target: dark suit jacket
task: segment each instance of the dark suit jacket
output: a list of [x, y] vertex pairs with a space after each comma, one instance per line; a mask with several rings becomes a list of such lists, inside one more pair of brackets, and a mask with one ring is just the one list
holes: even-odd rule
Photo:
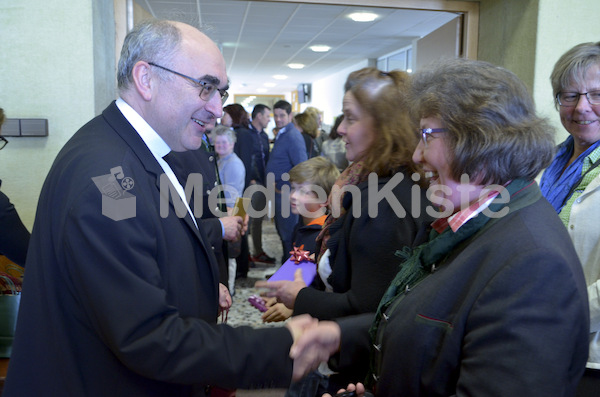
[[[32, 236], [16, 334], [4, 396], [179, 396], [204, 395], [204, 386], [209, 384], [232, 388], [260, 387], [264, 386], [285, 387], [291, 378], [292, 362], [287, 356], [293, 338], [284, 328], [255, 330], [216, 325], [218, 310], [218, 272], [215, 258], [202, 230], [197, 230], [188, 214], [183, 220], [174, 213], [173, 198], [160, 189], [161, 168], [139, 136], [113, 103], [100, 115], [81, 128], [58, 154], [42, 189]], [[103, 197], [91, 178], [110, 173], [110, 169], [121, 165], [124, 175], [136, 182], [129, 193], [135, 197], [136, 217], [115, 221], [103, 215]]]
[[[499, 219], [490, 227], [453, 250], [445, 261], [438, 264], [435, 272], [396, 299], [388, 311], [389, 319], [381, 330], [381, 366], [376, 394], [383, 396], [545, 396], [549, 397], [572, 396], [585, 367], [588, 349], [589, 321], [586, 287], [579, 261], [566, 230], [547, 201], [542, 198], [533, 204]], [[340, 320], [342, 331], [341, 362], [353, 368], [368, 365], [370, 348], [373, 344], [366, 332], [373, 319], [373, 315]]]
[[236, 142], [234, 146], [234, 151], [243, 162], [246, 172], [244, 189], [248, 187], [250, 184], [253, 165], [253, 156], [255, 141], [253, 136], [253, 132], [246, 128], [242, 127], [236, 127], [234, 129], [236, 133]]
[[[219, 278], [220, 282], [227, 286], [228, 284], [228, 267], [226, 255], [227, 251], [227, 242], [222, 239], [223, 232], [221, 223], [215, 214], [218, 214], [218, 207], [211, 208], [209, 204], [209, 197], [211, 192], [218, 184], [217, 179], [216, 156], [214, 152], [208, 152], [201, 148], [197, 150], [173, 153], [174, 157], [171, 166], [178, 175], [183, 187], [192, 182], [188, 181], [190, 173], [196, 173], [202, 175], [202, 182], [201, 186], [193, 186], [192, 194], [190, 197], [190, 206], [199, 224], [201, 224], [210, 245], [216, 257], [219, 270]], [[196, 206], [196, 195], [201, 196], [201, 200]]]

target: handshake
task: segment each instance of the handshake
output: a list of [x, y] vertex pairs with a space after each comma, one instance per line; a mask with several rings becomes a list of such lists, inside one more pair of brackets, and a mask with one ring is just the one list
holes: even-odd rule
[[[332, 321], [319, 321], [306, 314], [290, 318], [286, 324], [292, 335], [294, 341], [290, 351], [290, 356], [294, 361], [293, 368], [292, 381], [296, 382], [318, 367], [320, 363], [326, 361], [334, 354], [339, 351], [341, 338], [341, 330], [338, 324]], [[356, 385], [349, 385], [346, 391], [338, 394], [340, 396], [363, 396], [365, 392], [364, 386], [359, 383]], [[325, 393], [324, 397], [329, 395]]]

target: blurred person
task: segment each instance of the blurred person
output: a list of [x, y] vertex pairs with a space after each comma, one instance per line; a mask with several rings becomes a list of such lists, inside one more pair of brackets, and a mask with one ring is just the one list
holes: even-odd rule
[[[224, 190], [224, 197], [228, 213], [232, 212], [237, 199], [243, 196], [244, 183], [246, 171], [244, 165], [237, 155], [234, 151], [234, 146], [236, 141], [235, 132], [228, 127], [223, 125], [215, 126], [213, 131], [215, 151], [218, 156], [217, 164], [221, 183]], [[230, 293], [233, 295], [235, 290], [235, 279], [237, 267], [236, 257], [241, 254], [241, 239], [236, 242], [232, 242], [228, 243], [228, 285]]]
[[307, 155], [309, 159], [320, 155], [320, 150], [315, 140], [317, 136], [318, 130], [318, 126], [316, 118], [312, 115], [308, 113], [299, 113], [294, 116], [293, 120], [296, 127], [301, 133], [305, 143]]
[[[252, 113], [252, 120], [249, 127], [253, 134], [254, 141], [253, 162], [252, 168], [250, 171], [250, 185], [256, 184], [266, 188], [266, 165], [269, 159], [270, 147], [268, 135], [265, 131], [271, 120], [270, 114], [271, 110], [269, 107], [263, 104], [258, 104], [254, 106]], [[271, 257], [265, 253], [262, 243], [262, 225], [264, 217], [250, 217], [249, 224], [250, 235], [252, 239], [254, 255], [250, 257], [250, 262], [262, 262], [271, 264], [275, 263], [275, 258]], [[267, 199], [264, 193], [256, 192], [251, 197], [252, 208], [258, 211], [264, 211], [267, 205]]]
[[311, 114], [316, 118], [318, 127], [317, 130], [316, 137], [314, 138], [320, 153], [322, 150], [322, 146], [324, 142], [328, 139], [328, 134], [322, 127], [323, 113], [318, 109], [314, 107], [310, 106], [305, 109], [305, 111], [303, 112]]
[[345, 144], [342, 139], [342, 136], [338, 134], [337, 130], [343, 119], [344, 115], [342, 114], [336, 118], [329, 134], [328, 139], [323, 142], [321, 155], [327, 158], [335, 164], [341, 172], [347, 167], [349, 163], [346, 154]]
[[[257, 282], [256, 286], [267, 290], [266, 296], [275, 296], [297, 315], [306, 313], [323, 321], [363, 313], [374, 312], [391, 279], [395, 276], [401, 261], [397, 254], [404, 246], [411, 247], [421, 242], [425, 237], [421, 232], [432, 219], [421, 210], [414, 216], [412, 208], [425, 208], [427, 202], [424, 191], [415, 181], [421, 178], [411, 157], [418, 140], [414, 132], [416, 127], [410, 116], [408, 97], [410, 86], [410, 74], [400, 71], [382, 72], [375, 68], [364, 68], [350, 73], [344, 86], [343, 108], [344, 118], [338, 129], [347, 147], [346, 156], [352, 163], [338, 178], [329, 199], [330, 213], [317, 240], [317, 259], [319, 275], [324, 283], [325, 290], [310, 288], [299, 278], [293, 281]], [[330, 387], [345, 386], [355, 375], [351, 369], [346, 369], [343, 374], [330, 377]], [[389, 192], [385, 199], [378, 200], [372, 190]]]
[[[236, 328], [216, 323], [217, 317], [232, 305], [226, 286], [220, 285], [216, 260], [202, 228], [185, 199], [185, 192], [164, 158], [170, 152], [199, 150], [204, 135], [222, 114], [222, 103], [226, 100], [228, 84], [225, 62], [216, 44], [193, 26], [173, 21], [151, 20], [135, 27], [125, 38], [118, 67], [119, 98], [73, 135], [57, 155], [42, 188], [26, 264], [27, 274], [22, 293], [15, 338], [3, 396], [208, 396], [219, 386], [229, 389], [289, 386], [294, 365], [288, 354], [294, 339], [311, 320], [299, 318], [288, 320], [286, 327], [263, 329]], [[114, 214], [115, 205], [124, 203], [124, 211]], [[161, 184], [169, 190], [161, 193]]]
[[[225, 106], [223, 109], [224, 114], [220, 123], [232, 128], [235, 132], [236, 136], [234, 151], [241, 160], [245, 168], [245, 176], [243, 190], [250, 186], [251, 172], [253, 165], [254, 139], [252, 133], [249, 129], [249, 119], [248, 114], [242, 105], [235, 103]], [[236, 258], [237, 267], [236, 274], [236, 278], [246, 278], [250, 267], [250, 253], [247, 233], [241, 237], [241, 249], [240, 253]]]
[[[30, 233], [27, 228], [23, 224], [15, 207], [4, 193], [0, 191], [0, 255], [6, 256], [9, 260], [22, 267], [25, 265], [27, 253], [30, 237]], [[0, 150], [4, 149], [8, 141], [1, 134], [1, 130], [6, 118], [4, 110], [0, 107]], [[2, 182], [0, 179], [0, 187]]]
[[542, 194], [549, 200], [567, 229], [582, 264], [588, 290], [591, 325], [588, 363], [577, 396], [597, 396], [600, 389], [600, 227], [594, 215], [600, 203], [600, 152], [600, 42], [589, 42], [577, 45], [564, 53], [556, 63], [550, 78], [556, 107], [559, 112], [561, 123], [569, 134], [568, 138], [558, 146], [557, 153], [553, 161], [543, 174], [541, 181]]
[[289, 178], [288, 172], [296, 165], [308, 159], [303, 138], [293, 123], [292, 107], [290, 103], [284, 100], [278, 100], [273, 107], [274, 118], [278, 132], [275, 137], [275, 141], [268, 160], [266, 170], [267, 174], [272, 173], [275, 181], [275, 194], [274, 213], [275, 225], [282, 244], [282, 257], [280, 263], [284, 263], [287, 259], [292, 248], [292, 236], [293, 230], [298, 221], [298, 215], [290, 213]]
[[[565, 229], [551, 206], [542, 196], [534, 177], [551, 162], [553, 154], [553, 130], [547, 121], [536, 115], [534, 103], [526, 87], [512, 72], [488, 63], [464, 59], [446, 59], [414, 74], [412, 103], [420, 123], [421, 139], [412, 157], [430, 177], [431, 200], [440, 209], [426, 243], [406, 252], [407, 258], [379, 303], [376, 313], [324, 323], [308, 333], [292, 352], [292, 356], [333, 353], [339, 349], [336, 361], [339, 366], [363, 366], [367, 380], [377, 396], [573, 396], [585, 367], [588, 346], [589, 316], [585, 281], [577, 255]], [[363, 396], [364, 385], [357, 383], [358, 396]]]

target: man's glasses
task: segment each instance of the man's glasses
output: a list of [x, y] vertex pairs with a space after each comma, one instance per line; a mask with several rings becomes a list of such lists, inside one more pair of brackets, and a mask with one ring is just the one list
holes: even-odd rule
[[1, 150], [8, 144], [8, 140], [7, 139], [0, 135], [0, 150]]
[[577, 105], [579, 98], [583, 95], [587, 97], [588, 102], [592, 105], [600, 105], [600, 91], [593, 91], [585, 93], [571, 92], [562, 92], [558, 93], [556, 98], [559, 105], [563, 107], [573, 107]]
[[418, 132], [420, 132], [422, 136], [422, 140], [425, 146], [427, 148], [428, 140], [431, 136], [429, 136], [433, 133], [449, 132], [447, 128], [425, 128], [423, 129], [418, 129]]
[[186, 79], [196, 84], [200, 89], [199, 95], [201, 99], [207, 102], [214, 96], [215, 92], [219, 92], [221, 99], [222, 104], [225, 103], [229, 95], [227, 91], [222, 89], [217, 88], [214, 84], [209, 83], [202, 80], [199, 80], [167, 68], [159, 65], [152, 62], [148, 62], [148, 64], [159, 68], [177, 75]]

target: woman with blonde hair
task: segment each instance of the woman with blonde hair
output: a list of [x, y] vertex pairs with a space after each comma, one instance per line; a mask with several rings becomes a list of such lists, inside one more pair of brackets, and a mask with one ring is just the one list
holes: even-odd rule
[[318, 124], [316, 118], [311, 114], [305, 112], [294, 115], [294, 123], [298, 129], [301, 133], [306, 145], [307, 156], [309, 159], [314, 157], [319, 156], [320, 152], [319, 148], [315, 140], [319, 132], [318, 128]]

